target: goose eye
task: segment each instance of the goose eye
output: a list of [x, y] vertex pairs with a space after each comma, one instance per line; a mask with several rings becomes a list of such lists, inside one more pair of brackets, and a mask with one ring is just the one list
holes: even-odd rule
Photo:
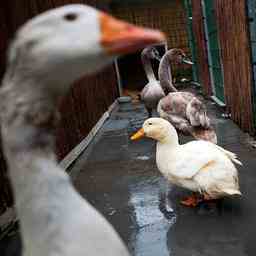
[[69, 13], [65, 15], [64, 18], [66, 21], [75, 21], [78, 17], [78, 15], [74, 13]]
[[151, 121], [149, 124], [148, 122], [148, 125], [152, 125]]

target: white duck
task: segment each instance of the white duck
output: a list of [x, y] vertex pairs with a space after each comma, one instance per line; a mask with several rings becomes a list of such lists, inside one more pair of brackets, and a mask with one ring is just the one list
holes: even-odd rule
[[54, 151], [54, 129], [57, 119], [56, 106], [60, 97], [66, 93], [71, 82], [83, 75], [99, 69], [112, 61], [115, 56], [145, 47], [147, 44], [159, 42], [164, 39], [163, 34], [157, 31], [143, 29], [115, 19], [86, 5], [68, 5], [40, 15], [27, 23], [17, 32], [14, 40], [10, 47], [8, 62], [8, 68], [4, 78], [0, 92], [1, 100], [1, 127], [4, 150], [16, 202], [17, 213], [20, 220], [24, 252], [25, 256], [81, 256], [88, 255], [125, 256], [129, 255], [128, 251], [118, 235], [113, 228], [100, 213], [95, 210], [87, 201], [82, 198], [74, 188], [68, 176], [58, 165]]
[[[142, 128], [134, 135], [130, 138], [133, 140], [146, 136], [157, 140], [156, 159], [157, 166], [159, 170], [169, 182], [190, 190], [196, 192], [203, 194], [203, 200], [216, 199], [224, 196], [241, 195], [239, 188], [238, 175], [237, 169], [233, 163], [242, 165], [234, 153], [226, 150], [221, 147], [209, 142], [201, 140], [195, 141], [180, 145], [178, 141], [178, 136], [174, 127], [167, 121], [161, 118], [150, 118], [145, 121]], [[194, 196], [182, 201], [183, 204], [189, 206], [196, 206], [202, 199]]]

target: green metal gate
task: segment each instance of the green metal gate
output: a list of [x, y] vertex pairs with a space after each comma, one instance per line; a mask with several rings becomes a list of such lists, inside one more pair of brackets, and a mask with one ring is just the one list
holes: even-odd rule
[[226, 102], [225, 101], [224, 94], [224, 89], [223, 76], [221, 60], [220, 55], [220, 50], [218, 37], [216, 19], [214, 11], [214, 0], [203, 0], [202, 3], [203, 10], [205, 23], [205, 29], [207, 44], [208, 52], [209, 70], [210, 68], [211, 81], [213, 88], [214, 96], [222, 103]]
[[191, 0], [184, 0], [184, 5], [186, 12], [186, 20], [187, 28], [189, 43], [189, 48], [190, 46], [192, 60], [194, 64], [192, 67], [193, 76], [193, 80], [196, 82], [199, 82], [198, 69], [197, 53], [197, 49], [194, 36], [192, 25], [192, 5]]
[[251, 58], [252, 62], [253, 80], [252, 94], [253, 106], [253, 110], [254, 116], [253, 114], [254, 123], [254, 127], [256, 127], [256, 0], [247, 0], [247, 6], [248, 12], [247, 10], [248, 15], [249, 27], [249, 31], [251, 46]]

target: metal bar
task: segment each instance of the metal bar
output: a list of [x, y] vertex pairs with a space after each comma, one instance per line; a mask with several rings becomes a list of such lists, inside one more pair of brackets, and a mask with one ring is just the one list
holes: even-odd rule
[[117, 78], [118, 86], [119, 97], [120, 96], [121, 96], [123, 92], [122, 80], [121, 77], [118, 64], [118, 59], [116, 58], [114, 62], [115, 69]]
[[211, 96], [211, 98], [217, 105], [221, 107], [225, 107], [227, 105], [215, 96], [213, 96], [215, 95]]
[[202, 9], [203, 15], [205, 34], [206, 42], [207, 52], [208, 60], [210, 75], [211, 85], [213, 94], [216, 95], [215, 85], [214, 82], [213, 71], [211, 67], [213, 65], [212, 62], [212, 58], [210, 53], [210, 49], [208, 33], [208, 28], [206, 18], [206, 9], [205, 5], [204, 0], [201, 0]]

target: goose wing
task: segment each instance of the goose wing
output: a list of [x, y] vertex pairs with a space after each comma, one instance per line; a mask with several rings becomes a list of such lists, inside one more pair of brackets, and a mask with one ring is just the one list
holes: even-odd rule
[[170, 163], [172, 166], [172, 174], [181, 179], [190, 179], [194, 176], [200, 171], [205, 170], [217, 160], [216, 149], [210, 145], [215, 145], [206, 141], [193, 141], [182, 145], [181, 145], [179, 150], [176, 156], [176, 160], [174, 163]]
[[206, 110], [206, 108], [203, 102], [198, 99], [197, 97], [193, 97], [191, 101], [188, 104], [186, 110], [186, 114], [188, 119], [189, 119], [192, 126], [200, 126], [204, 128], [209, 128], [210, 126], [210, 120], [207, 115]]

